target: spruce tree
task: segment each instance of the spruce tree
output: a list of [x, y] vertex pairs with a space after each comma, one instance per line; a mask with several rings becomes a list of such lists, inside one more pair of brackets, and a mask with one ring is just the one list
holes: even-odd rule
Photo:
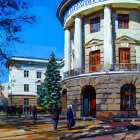
[[58, 68], [59, 67], [57, 63], [53, 52], [52, 51], [51, 58], [48, 63], [47, 68], [45, 75], [45, 78], [43, 84], [41, 86], [41, 93], [39, 97], [40, 104], [45, 108], [52, 108], [52, 106], [58, 104], [60, 101], [60, 92], [61, 88], [59, 82], [61, 79], [60, 72]]

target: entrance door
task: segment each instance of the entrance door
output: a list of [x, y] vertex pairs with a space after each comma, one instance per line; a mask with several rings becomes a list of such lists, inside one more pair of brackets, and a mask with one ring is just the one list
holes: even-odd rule
[[65, 88], [62, 93], [62, 112], [66, 112], [67, 108], [67, 90]]
[[96, 99], [92, 99], [90, 102], [90, 116], [95, 117], [96, 107]]
[[100, 50], [96, 50], [98, 51], [94, 51], [90, 53], [90, 72], [96, 72], [97, 70], [97, 65], [100, 64]]
[[87, 86], [83, 88], [83, 114], [84, 116], [88, 116], [95, 117], [96, 113], [96, 96], [95, 89], [91, 86]]

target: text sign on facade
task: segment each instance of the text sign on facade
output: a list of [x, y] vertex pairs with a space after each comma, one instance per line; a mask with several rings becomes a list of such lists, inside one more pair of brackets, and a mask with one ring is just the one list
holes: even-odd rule
[[67, 8], [66, 9], [63, 14], [64, 22], [65, 22], [68, 17], [73, 13], [78, 10], [86, 6], [87, 6], [97, 3], [106, 1], [108, 0], [79, 0], [73, 3]]

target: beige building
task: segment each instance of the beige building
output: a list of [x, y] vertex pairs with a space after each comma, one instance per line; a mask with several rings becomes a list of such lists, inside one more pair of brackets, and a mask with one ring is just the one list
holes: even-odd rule
[[63, 89], [62, 96], [62, 100], [63, 112], [65, 112], [67, 105], [72, 105], [74, 115], [78, 117], [83, 116], [88, 116], [100, 118], [130, 117], [140, 117], [140, 0], [77, 0], [73, 1], [69, 0], [62, 0], [57, 9], [57, 16], [61, 23], [64, 29], [65, 33], [65, 66], [64, 79], [62, 79], [61, 84]]

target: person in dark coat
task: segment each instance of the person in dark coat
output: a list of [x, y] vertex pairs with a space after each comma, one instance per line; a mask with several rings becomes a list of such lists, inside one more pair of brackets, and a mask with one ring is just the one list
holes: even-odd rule
[[18, 112], [20, 118], [23, 113], [23, 108], [21, 104], [20, 107], [19, 106], [18, 111]]
[[29, 106], [27, 106], [27, 114], [29, 114]]
[[17, 109], [16, 104], [13, 108], [14, 115], [16, 115]]
[[31, 116], [33, 114], [31, 113], [32, 111], [32, 106], [30, 104], [29, 111]]
[[54, 129], [57, 129], [57, 126], [59, 118], [59, 111], [57, 106], [55, 106], [52, 110], [53, 114], [53, 118], [52, 119], [54, 123]]
[[33, 119], [34, 123], [37, 123], [37, 109], [35, 105], [34, 105], [33, 109], [32, 107]]
[[60, 105], [58, 106], [59, 114], [61, 114], [62, 108], [62, 106]]
[[10, 114], [10, 107], [8, 105], [7, 110], [7, 116], [11, 115]]
[[67, 111], [67, 115], [68, 125], [68, 130], [70, 130], [72, 126], [75, 126], [75, 123], [73, 113], [71, 108], [70, 105]]
[[26, 114], [26, 106], [24, 106], [24, 114]]

